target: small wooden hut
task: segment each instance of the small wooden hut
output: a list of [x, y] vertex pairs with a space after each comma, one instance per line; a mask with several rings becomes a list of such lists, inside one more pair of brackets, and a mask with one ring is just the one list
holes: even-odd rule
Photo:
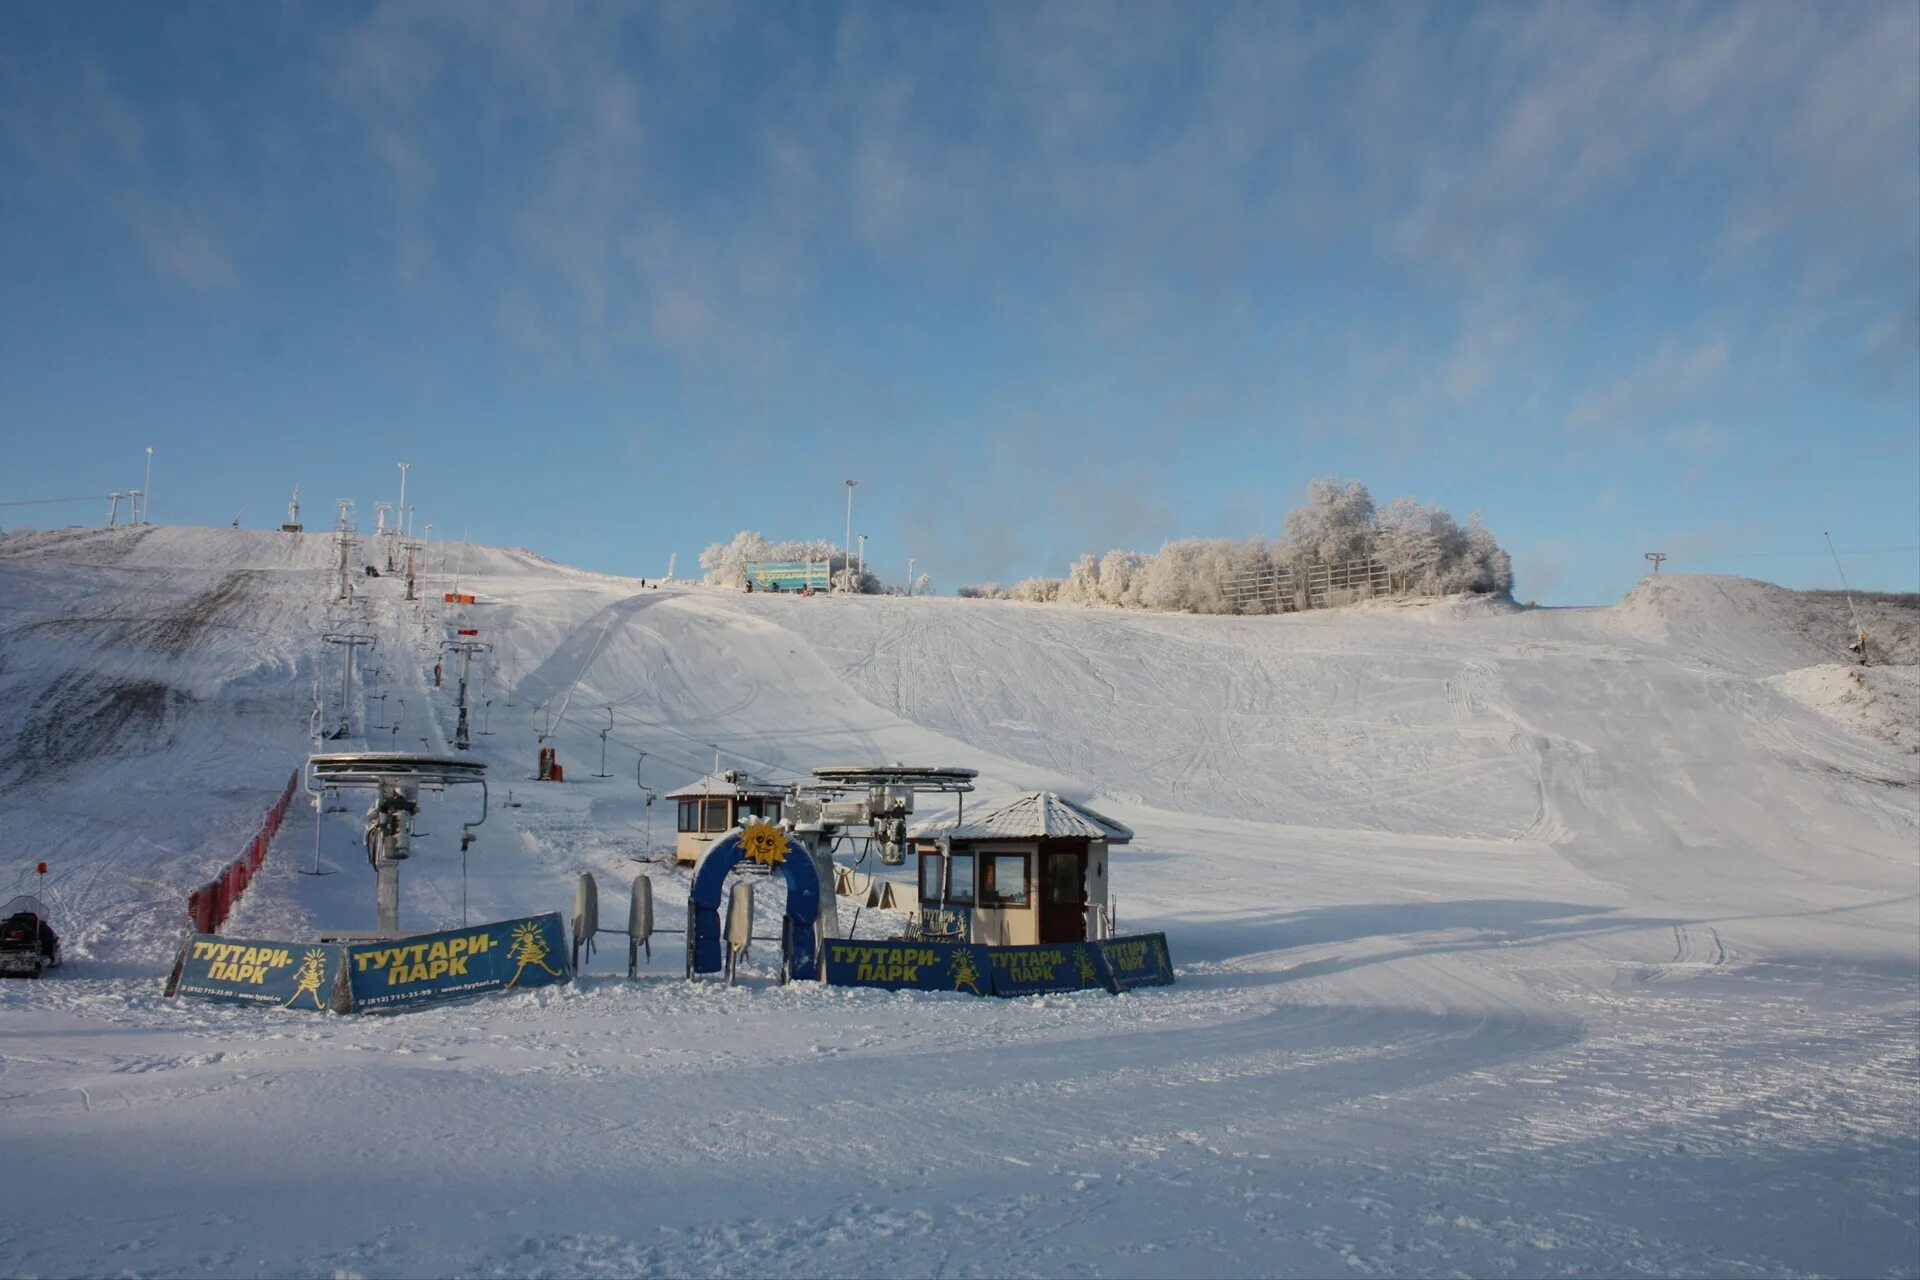
[[1034, 791], [984, 816], [958, 825], [924, 828], [916, 832], [922, 929], [928, 937], [949, 937], [992, 945], [1026, 945], [1083, 941], [1110, 933], [1112, 916], [1108, 868], [1108, 848], [1129, 843], [1134, 833], [1124, 825], [1051, 792]]
[[757, 781], [738, 769], [701, 777], [697, 782], [668, 793], [668, 798], [678, 801], [678, 813], [675, 861], [684, 864], [695, 864], [717, 836], [752, 821], [780, 822], [787, 788]]

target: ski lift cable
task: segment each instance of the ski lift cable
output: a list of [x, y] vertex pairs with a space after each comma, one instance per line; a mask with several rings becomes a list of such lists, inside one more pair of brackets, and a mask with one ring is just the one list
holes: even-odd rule
[[53, 505], [97, 501], [114, 497], [112, 494], [101, 494], [72, 497], [33, 499], [0, 501], [0, 507], [14, 507], [32, 505]]

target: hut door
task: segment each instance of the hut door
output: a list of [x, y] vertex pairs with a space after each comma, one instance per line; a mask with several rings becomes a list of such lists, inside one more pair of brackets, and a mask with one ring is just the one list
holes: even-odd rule
[[1080, 942], [1086, 939], [1086, 881], [1087, 855], [1085, 846], [1078, 843], [1066, 847], [1050, 842], [1042, 846], [1041, 915], [1038, 941], [1043, 943]]

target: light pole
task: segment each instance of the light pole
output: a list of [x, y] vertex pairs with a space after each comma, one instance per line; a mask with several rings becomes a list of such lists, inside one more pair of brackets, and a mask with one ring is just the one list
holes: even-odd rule
[[407, 475], [410, 463], [404, 461], [396, 463], [401, 473], [399, 503], [394, 512], [395, 525], [388, 549], [388, 571], [392, 572], [396, 566], [396, 552], [403, 538], [406, 507], [405, 499]]
[[850, 561], [853, 551], [853, 544], [851, 528], [851, 512], [853, 501], [853, 494], [857, 481], [849, 478], [845, 483], [847, 491], [846, 514], [846, 526], [843, 544], [843, 555]]
[[154, 450], [152, 446], [147, 446], [145, 450], [147, 456], [146, 481], [143, 490], [142, 508], [143, 512], [142, 523], [150, 524], [150, 489], [152, 462]]

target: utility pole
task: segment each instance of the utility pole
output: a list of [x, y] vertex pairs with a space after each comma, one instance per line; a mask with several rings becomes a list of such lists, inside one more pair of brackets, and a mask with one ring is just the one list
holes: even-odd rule
[[846, 508], [846, 521], [845, 536], [843, 544], [843, 554], [849, 562], [853, 553], [851, 523], [851, 513], [853, 502], [853, 496], [857, 481], [853, 479], [847, 479], [845, 483], [847, 491]]
[[442, 642], [442, 652], [458, 652], [462, 659], [458, 690], [458, 705], [456, 730], [454, 747], [459, 750], [470, 750], [470, 730], [468, 700], [469, 675], [471, 658], [474, 653], [491, 651], [490, 644], [471, 639]]
[[145, 450], [147, 457], [146, 475], [145, 486], [142, 491], [143, 496], [142, 507], [142, 518], [141, 523], [150, 524], [150, 489], [153, 454], [153, 446], [147, 446]]
[[371, 645], [375, 640], [372, 636], [360, 633], [333, 632], [322, 634], [324, 643], [342, 646], [343, 659], [341, 720], [337, 731], [330, 736], [336, 739], [349, 737], [352, 732], [352, 689], [355, 652], [359, 647]]
[[121, 500], [125, 495], [119, 492], [113, 492], [108, 495], [110, 499], [109, 528], [115, 527], [117, 522], [117, 509]]
[[1666, 553], [1654, 552], [1644, 553], [1643, 558], [1653, 563], [1652, 576], [1658, 576], [1660, 571], [1660, 564], [1669, 557]]

